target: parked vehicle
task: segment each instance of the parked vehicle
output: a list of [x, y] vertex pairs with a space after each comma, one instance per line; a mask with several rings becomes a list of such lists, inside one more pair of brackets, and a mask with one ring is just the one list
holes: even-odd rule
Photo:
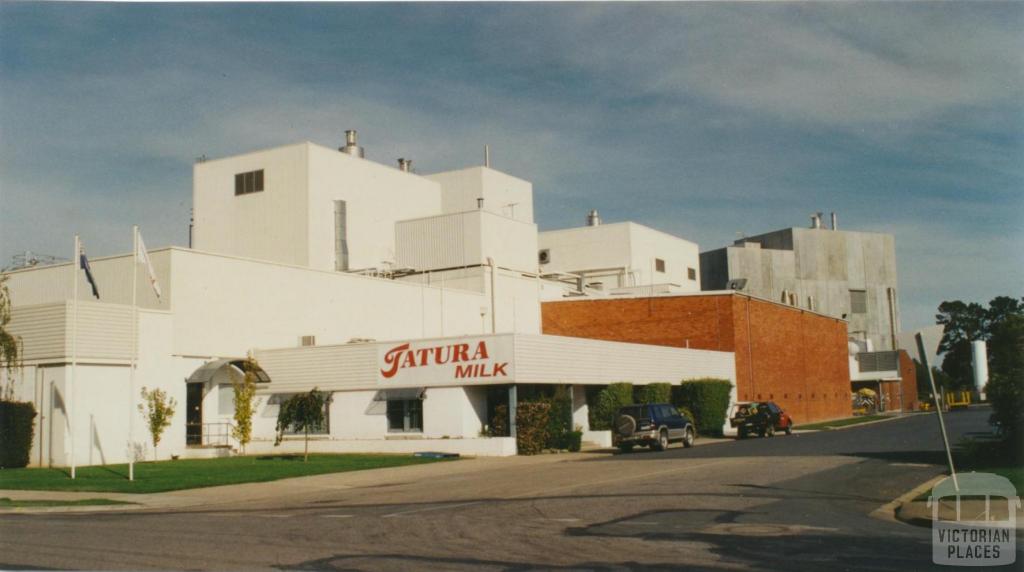
[[685, 447], [692, 447], [696, 436], [696, 430], [692, 420], [681, 413], [671, 404], [638, 404], [621, 407], [618, 411], [612, 441], [622, 452], [628, 452], [638, 445], [649, 446], [655, 450], [665, 450], [671, 442], [682, 442]]
[[731, 426], [737, 429], [738, 436], [741, 440], [752, 434], [757, 434], [763, 437], [773, 437], [776, 431], [783, 431], [788, 435], [792, 434], [793, 420], [789, 415], [773, 402], [743, 402], [735, 404], [735, 410], [730, 419]]

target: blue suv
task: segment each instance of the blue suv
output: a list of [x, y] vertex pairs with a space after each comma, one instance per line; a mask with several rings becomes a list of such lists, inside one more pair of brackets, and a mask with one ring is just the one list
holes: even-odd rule
[[659, 451], [665, 450], [671, 442], [682, 442], [685, 447], [692, 447], [696, 436], [696, 431], [691, 419], [680, 413], [672, 404], [638, 404], [621, 407], [617, 413], [613, 434], [613, 442], [622, 452], [629, 452], [637, 445], [643, 445]]

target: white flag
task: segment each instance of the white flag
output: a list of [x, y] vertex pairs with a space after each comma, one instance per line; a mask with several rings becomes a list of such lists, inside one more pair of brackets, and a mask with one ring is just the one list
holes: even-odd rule
[[137, 242], [138, 246], [138, 250], [136, 254], [138, 260], [142, 261], [146, 267], [150, 284], [159, 301], [161, 298], [161, 290], [158, 283], [155, 272], [144, 243], [141, 233], [139, 233]]

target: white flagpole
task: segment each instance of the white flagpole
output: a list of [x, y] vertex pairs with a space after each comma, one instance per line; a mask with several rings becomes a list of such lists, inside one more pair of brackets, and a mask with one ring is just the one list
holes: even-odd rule
[[128, 446], [129, 464], [129, 480], [134, 481], [134, 443], [133, 439], [134, 417], [133, 401], [134, 397], [134, 384], [138, 350], [137, 331], [138, 314], [137, 307], [137, 276], [139, 241], [138, 225], [133, 225], [132, 291], [132, 354], [130, 368], [128, 405], [129, 409], [129, 441]]
[[79, 235], [75, 234], [74, 251], [72, 269], [72, 314], [71, 369], [67, 388], [66, 405], [70, 431], [71, 473], [71, 479], [76, 479], [75, 444], [75, 431], [73, 410], [74, 392], [74, 385], [77, 362], [77, 328], [78, 306], [78, 273], [80, 269], [81, 252]]

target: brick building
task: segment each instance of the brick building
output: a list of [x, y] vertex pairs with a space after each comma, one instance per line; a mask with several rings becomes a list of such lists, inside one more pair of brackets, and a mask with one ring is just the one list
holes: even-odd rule
[[542, 303], [542, 331], [546, 334], [688, 348], [735, 352], [738, 401], [773, 400], [789, 412], [798, 424], [852, 415], [846, 321], [736, 292], [724, 292], [609, 299], [568, 299]]

